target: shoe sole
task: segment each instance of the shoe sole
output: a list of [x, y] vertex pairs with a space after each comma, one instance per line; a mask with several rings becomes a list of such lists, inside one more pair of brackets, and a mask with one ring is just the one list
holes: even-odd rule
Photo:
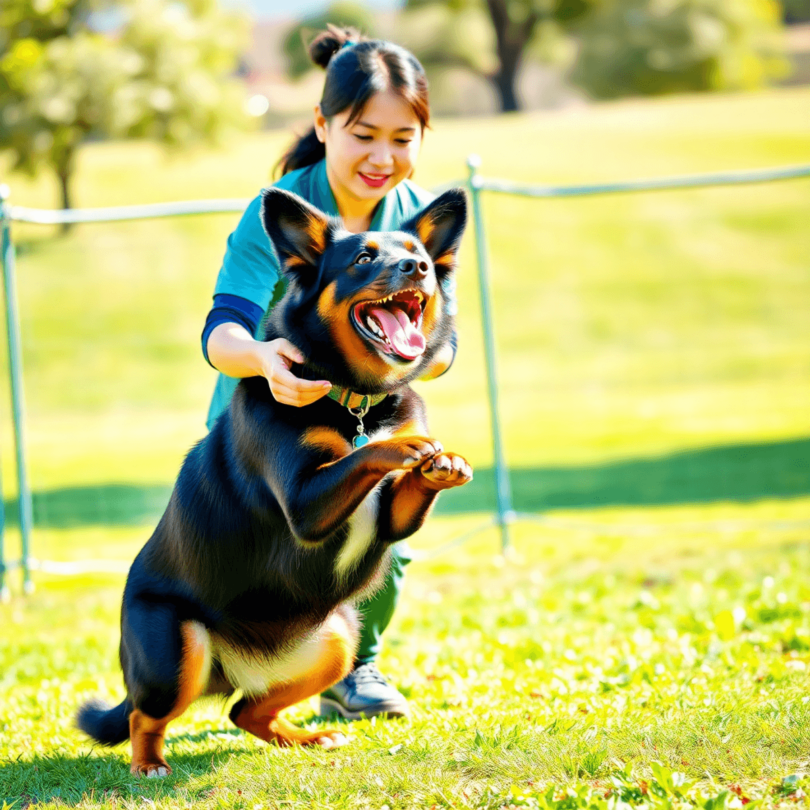
[[376, 716], [381, 716], [395, 718], [407, 717], [409, 713], [408, 708], [400, 703], [378, 704], [372, 709], [367, 709], [355, 712], [348, 709], [336, 701], [328, 698], [320, 697], [320, 715], [326, 717], [337, 714], [347, 720], [369, 719]]

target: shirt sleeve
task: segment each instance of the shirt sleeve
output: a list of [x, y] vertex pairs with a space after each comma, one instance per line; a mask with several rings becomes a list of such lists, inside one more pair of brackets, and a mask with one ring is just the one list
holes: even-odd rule
[[222, 294], [242, 298], [261, 308], [262, 312], [266, 311], [272, 297], [273, 291], [280, 276], [278, 260], [269, 238], [264, 230], [260, 218], [261, 194], [249, 204], [236, 228], [228, 237], [226, 250], [214, 291], [215, 296]]
[[214, 298], [213, 306], [208, 315], [202, 334], [202, 351], [207, 362], [212, 365], [208, 355], [207, 344], [211, 333], [215, 327], [223, 323], [239, 323], [253, 336], [265, 312], [259, 306], [244, 298], [226, 294], [216, 294]]

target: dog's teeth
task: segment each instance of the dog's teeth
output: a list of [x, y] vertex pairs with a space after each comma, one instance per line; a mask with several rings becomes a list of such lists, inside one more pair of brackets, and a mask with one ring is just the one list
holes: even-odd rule
[[367, 316], [366, 320], [366, 324], [370, 331], [374, 334], [382, 338], [386, 337], [385, 336], [376, 320], [370, 316]]

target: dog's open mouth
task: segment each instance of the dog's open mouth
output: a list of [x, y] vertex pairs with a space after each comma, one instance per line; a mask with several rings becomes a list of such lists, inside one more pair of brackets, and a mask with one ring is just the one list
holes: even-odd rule
[[384, 353], [406, 361], [413, 361], [422, 355], [426, 348], [426, 340], [421, 331], [423, 313], [426, 302], [424, 294], [417, 290], [411, 289], [398, 292], [382, 299], [367, 301], [354, 305], [351, 312], [355, 326], [362, 335], [373, 343]]

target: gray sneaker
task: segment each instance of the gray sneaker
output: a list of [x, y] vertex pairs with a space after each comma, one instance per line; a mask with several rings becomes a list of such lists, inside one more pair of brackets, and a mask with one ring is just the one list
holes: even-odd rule
[[322, 693], [320, 703], [320, 715], [325, 716], [337, 714], [346, 719], [352, 720], [382, 715], [392, 717], [406, 717], [409, 713], [408, 703], [405, 697], [393, 686], [387, 682], [374, 663], [359, 664], [345, 678]]

